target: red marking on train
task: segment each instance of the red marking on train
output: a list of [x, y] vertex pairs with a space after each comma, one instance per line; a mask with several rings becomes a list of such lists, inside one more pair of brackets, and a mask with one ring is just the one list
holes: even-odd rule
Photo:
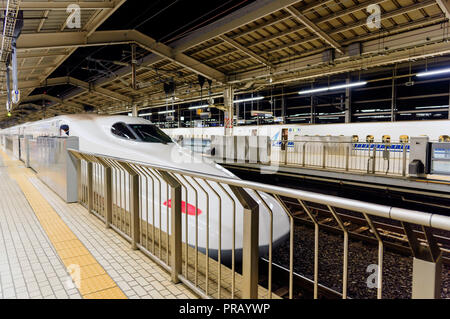
[[[196, 207], [190, 204], [187, 204], [187, 211], [188, 215], [193, 216], [195, 216], [196, 212]], [[186, 213], [186, 204], [183, 200], [182, 202], [181, 209], [184, 214]], [[199, 209], [197, 209], [197, 215], [199, 215], [203, 212]], [[171, 200], [169, 200], [168, 203], [168, 207], [171, 208]], [[166, 201], [162, 204], [165, 206], [167, 206], [167, 201]]]

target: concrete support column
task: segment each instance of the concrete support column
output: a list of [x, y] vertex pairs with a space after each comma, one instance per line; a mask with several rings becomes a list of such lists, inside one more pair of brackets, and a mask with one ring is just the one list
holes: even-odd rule
[[311, 124], [315, 124], [316, 122], [316, 114], [315, 103], [315, 99], [313, 95], [311, 95], [311, 117], [310, 122]]
[[450, 80], [449, 82], [449, 100], [448, 115], [448, 119], [450, 119]]
[[134, 117], [138, 117], [138, 110], [137, 106], [133, 104], [132, 109], [132, 116]]
[[[352, 92], [350, 87], [347, 87], [346, 89], [345, 100], [345, 123], [351, 123], [352, 121]], [[351, 81], [351, 79], [349, 78], [347, 78], [346, 82], [348, 85]]]
[[225, 135], [230, 137], [233, 133], [233, 129], [234, 109], [234, 90], [232, 86], [228, 86], [225, 88], [224, 95], [224, 106], [226, 110], [224, 116], [224, 123]]
[[284, 85], [282, 89], [281, 106], [282, 110], [281, 114], [283, 121], [282, 120], [281, 124], [285, 124], [286, 122], [286, 115], [287, 117], [286, 110], [286, 100], [284, 94]]
[[131, 62], [132, 70], [132, 86], [133, 90], [136, 90], [137, 86], [136, 77], [136, 70], [137, 66], [136, 53], [136, 44], [132, 44], [131, 46], [132, 64]]
[[391, 121], [394, 122], [396, 121], [396, 97], [397, 93], [396, 86], [397, 65], [396, 64], [393, 70], [392, 81], [392, 85], [391, 90], [392, 88], [391, 97]]

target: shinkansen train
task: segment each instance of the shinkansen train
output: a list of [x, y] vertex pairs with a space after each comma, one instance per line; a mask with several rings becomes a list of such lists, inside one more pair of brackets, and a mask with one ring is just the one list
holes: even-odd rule
[[[412, 121], [390, 122], [364, 123], [338, 124], [317, 124], [313, 125], [305, 124], [273, 125], [249, 126], [238, 126], [233, 128], [233, 135], [242, 136], [270, 136], [274, 146], [284, 140], [292, 141], [303, 136], [352, 136], [354, 142], [390, 142], [395, 143], [408, 142], [411, 137], [424, 136], [428, 136], [431, 141], [440, 141], [445, 142], [450, 141], [450, 120], [439, 120], [435, 121]], [[203, 137], [207, 138], [214, 135], [224, 135], [224, 127], [211, 127], [209, 128], [187, 128], [163, 129], [167, 134], [173, 137], [182, 136]]]
[[[4, 129], [0, 131], [0, 135], [10, 135], [29, 136], [35, 139], [42, 137], [50, 137], [61, 138], [68, 136], [75, 136], [79, 138], [79, 151], [98, 154], [147, 163], [153, 165], [183, 169], [200, 173], [231, 178], [237, 178], [236, 176], [211, 160], [203, 158], [183, 148], [176, 143], [164, 132], [147, 120], [135, 117], [123, 116], [67, 115]], [[235, 228], [235, 248], [238, 254], [242, 248], [243, 216], [243, 209], [232, 191], [225, 184], [224, 187], [233, 198], [236, 204], [236, 215], [234, 220], [232, 214], [232, 202], [222, 189], [216, 186], [213, 192], [204, 193], [198, 190], [198, 204], [196, 208], [195, 191], [188, 186], [188, 196], [183, 190], [182, 197], [183, 205], [188, 206], [188, 211], [183, 211], [188, 217], [188, 244], [194, 246], [196, 239], [195, 218], [198, 217], [198, 246], [201, 250], [206, 251], [208, 239], [209, 254], [213, 257], [217, 254], [219, 247], [219, 236], [221, 235], [221, 254], [224, 259], [231, 255], [233, 230]], [[167, 204], [170, 208], [170, 201], [167, 197], [165, 184], [162, 180], [161, 188], [155, 186], [153, 191], [151, 182], [143, 188], [143, 201], [150, 210], [153, 206], [154, 219], [149, 215], [145, 217], [150, 224], [154, 222], [154, 226], [161, 229], [170, 231], [167, 215]], [[278, 201], [274, 197], [261, 193], [262, 198], [273, 213], [273, 236], [272, 240], [274, 247], [288, 236], [290, 227], [288, 215]], [[261, 254], [266, 252], [270, 241], [270, 213], [257, 195], [249, 191], [250, 196], [260, 205], [260, 219], [259, 241]], [[126, 198], [114, 197], [115, 205], [126, 209], [130, 206]], [[214, 183], [207, 185], [203, 180], [197, 179], [198, 183], [207, 191]], [[183, 217], [183, 242], [185, 239], [185, 217]], [[206, 196], [209, 196], [209, 207], [205, 207], [208, 203]], [[221, 219], [221, 234], [218, 228]], [[220, 195], [221, 202], [214, 193]], [[154, 212], [161, 211], [161, 215]], [[233, 219], [237, 225], [233, 226]]]

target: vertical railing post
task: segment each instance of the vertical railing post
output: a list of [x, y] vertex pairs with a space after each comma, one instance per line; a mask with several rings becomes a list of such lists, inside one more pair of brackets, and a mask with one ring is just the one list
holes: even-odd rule
[[322, 168], [325, 169], [326, 167], [326, 144], [323, 144], [322, 149], [323, 154], [322, 159]]
[[406, 176], [407, 164], [407, 148], [408, 144], [404, 143], [403, 144], [403, 151], [402, 156], [403, 154], [402, 163], [402, 176], [404, 177]]
[[105, 224], [107, 229], [109, 229], [111, 224], [112, 224], [112, 174], [112, 168], [108, 166], [104, 168], [104, 196], [105, 218]]
[[103, 197], [104, 203], [105, 225], [108, 230], [112, 222], [112, 168], [104, 158], [96, 157], [97, 161], [103, 166], [104, 170], [104, 183], [103, 187], [104, 199]]
[[306, 165], [306, 142], [303, 143], [302, 156], [302, 166], [305, 167]]
[[350, 153], [350, 149], [352, 144], [347, 144], [345, 148], [345, 170], [348, 171], [349, 171], [349, 165]]
[[69, 150], [69, 154], [75, 158], [76, 160], [75, 167], [76, 165], [77, 175], [77, 181], [78, 189], [77, 193], [78, 197], [77, 202], [80, 203], [82, 202], [82, 184], [81, 161], [83, 160], [87, 161], [86, 158], [81, 155], [81, 154], [74, 150]]
[[283, 141], [284, 145], [284, 165], [287, 165], [288, 161], [288, 141], [284, 140], [286, 141]]
[[139, 201], [140, 193], [140, 183], [139, 176], [138, 172], [131, 167], [127, 162], [116, 162], [129, 174], [130, 190], [130, 212], [131, 216], [130, 221], [130, 226], [131, 248], [135, 250], [138, 249], [137, 244], [141, 243], [140, 242], [140, 199]]
[[376, 170], [376, 159], [377, 145], [375, 144], [373, 144], [373, 155], [372, 170], [372, 174], [375, 174]]
[[406, 235], [412, 252], [413, 257], [412, 299], [441, 299], [442, 268], [442, 253], [432, 233], [432, 229], [430, 227], [422, 226], [423, 231], [428, 245], [424, 247], [417, 238], [417, 234], [409, 223], [401, 222]]
[[243, 207], [243, 240], [242, 273], [243, 278], [242, 287], [242, 299], [258, 299], [258, 283], [259, 245], [259, 207], [255, 200], [243, 189], [239, 187], [229, 186]]
[[158, 170], [163, 179], [171, 188], [171, 197], [170, 201], [171, 213], [171, 223], [170, 252], [170, 264], [172, 272], [171, 275], [172, 282], [179, 283], [180, 281], [178, 276], [181, 274], [182, 268], [182, 216], [181, 207], [182, 203], [181, 184], [172, 176], [168, 173], [164, 171]]
[[88, 198], [88, 212], [91, 213], [92, 213], [93, 207], [93, 182], [93, 163], [89, 160], [87, 158], [87, 178]]

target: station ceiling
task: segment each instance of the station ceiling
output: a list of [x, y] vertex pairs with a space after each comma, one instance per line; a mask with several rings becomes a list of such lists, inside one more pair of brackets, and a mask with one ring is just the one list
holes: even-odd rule
[[[13, 107], [12, 118], [7, 117], [6, 108], [0, 111], [0, 123], [32, 121], [46, 116], [89, 111], [93, 109], [101, 113], [115, 113], [129, 110], [133, 104], [141, 108], [157, 107], [165, 103], [164, 83], [174, 82], [176, 98], [188, 101], [200, 95], [199, 75], [211, 80], [211, 94], [220, 94], [228, 84], [242, 92], [266, 86], [292, 82], [426, 58], [450, 53], [449, 32], [450, 2], [445, 0], [288, 0], [218, 1], [198, 2], [187, 0], [157, 1], [94, 0], [75, 2], [81, 9], [81, 28], [68, 28], [71, 18], [67, 8], [73, 1], [15, 1], [24, 13], [24, 26], [17, 42], [19, 87], [21, 91], [21, 103]], [[131, 85], [131, 44], [136, 44], [137, 82], [135, 90]], [[2, 65], [2, 91], [0, 98], [1, 106], [6, 104], [4, 65]], [[376, 8], [380, 9], [380, 25], [370, 18]], [[7, 1], [2, 1], [3, 11]]]

